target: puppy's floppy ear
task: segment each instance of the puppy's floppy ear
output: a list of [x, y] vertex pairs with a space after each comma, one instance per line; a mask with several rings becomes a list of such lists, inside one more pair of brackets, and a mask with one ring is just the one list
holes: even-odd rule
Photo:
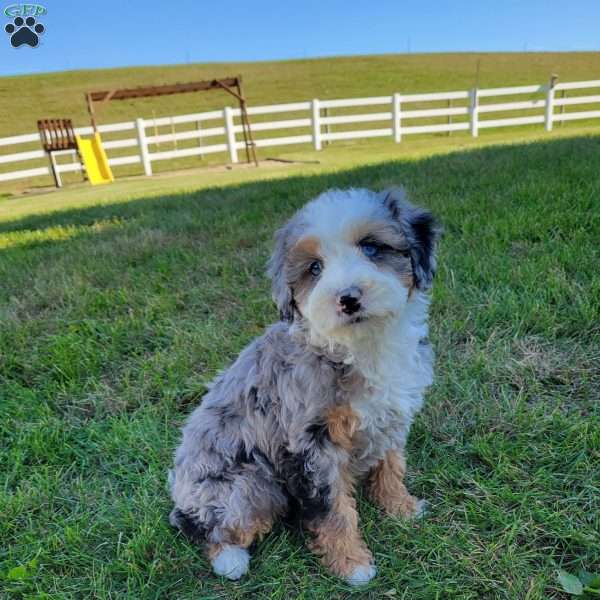
[[441, 229], [433, 216], [429, 211], [414, 206], [408, 201], [405, 189], [400, 187], [384, 191], [384, 203], [395, 220], [399, 223], [410, 246], [409, 250], [417, 288], [426, 291], [431, 285], [436, 269], [436, 259], [435, 254], [437, 241], [441, 233]]
[[272, 280], [272, 297], [279, 310], [281, 319], [291, 322], [294, 316], [294, 301], [292, 291], [287, 281], [286, 264], [286, 260], [289, 247], [289, 236], [291, 232], [291, 224], [289, 222], [275, 233], [275, 247], [268, 264], [267, 274]]

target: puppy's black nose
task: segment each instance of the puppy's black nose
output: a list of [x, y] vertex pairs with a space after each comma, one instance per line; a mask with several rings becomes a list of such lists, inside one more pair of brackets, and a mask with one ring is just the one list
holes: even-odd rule
[[341, 291], [338, 296], [337, 301], [343, 313], [350, 315], [355, 313], [360, 310], [361, 306], [362, 291], [358, 287], [355, 286], [348, 288]]

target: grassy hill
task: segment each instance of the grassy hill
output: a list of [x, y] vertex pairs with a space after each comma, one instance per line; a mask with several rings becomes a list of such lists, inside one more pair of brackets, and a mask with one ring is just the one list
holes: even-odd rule
[[[266, 104], [306, 99], [382, 95], [398, 91], [437, 91], [468, 88], [475, 84], [478, 63], [480, 87], [516, 85], [546, 81], [553, 72], [563, 80], [600, 79], [600, 52], [582, 53], [475, 53], [362, 56], [270, 62], [197, 64], [72, 71], [44, 74], [0, 78], [0, 137], [35, 131], [37, 118], [71, 117], [78, 126], [89, 122], [83, 94], [87, 90], [154, 85], [239, 74], [243, 76], [246, 94], [250, 104]], [[136, 116], [153, 117], [220, 108], [230, 102], [224, 93], [194, 94], [109, 103], [101, 109], [100, 122], [128, 120]]]

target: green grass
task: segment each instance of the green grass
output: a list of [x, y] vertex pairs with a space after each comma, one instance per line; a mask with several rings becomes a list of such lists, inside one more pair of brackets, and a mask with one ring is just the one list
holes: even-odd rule
[[[0, 596], [4, 598], [162, 598], [193, 599], [464, 598], [562, 598], [555, 569], [600, 571], [600, 276], [598, 272], [600, 229], [600, 136], [585, 136], [427, 156], [405, 154], [391, 161], [382, 146], [350, 146], [348, 164], [359, 163], [366, 149], [375, 148], [370, 164], [348, 168], [332, 147], [325, 170], [308, 166], [269, 172], [249, 170], [214, 175], [207, 179], [132, 181], [93, 191], [82, 188], [25, 199], [20, 207], [5, 199], [0, 214], [0, 467], [4, 479], [0, 492]], [[355, 592], [320, 568], [298, 531], [279, 527], [256, 549], [248, 578], [236, 584], [212, 576], [201, 553], [167, 526], [170, 506], [165, 479], [181, 423], [200, 399], [209, 380], [276, 316], [263, 271], [274, 229], [309, 198], [332, 185], [380, 187], [406, 183], [415, 201], [432, 208], [445, 226], [431, 313], [431, 333], [438, 357], [436, 382], [411, 433], [409, 445], [409, 489], [432, 503], [431, 513], [419, 524], [385, 517], [362, 497], [359, 504], [363, 533], [378, 562], [379, 574], [367, 588]]]

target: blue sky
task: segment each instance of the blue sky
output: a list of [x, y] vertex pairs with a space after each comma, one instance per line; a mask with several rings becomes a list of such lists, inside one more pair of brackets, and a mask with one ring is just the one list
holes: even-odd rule
[[236, 1], [150, 0], [40, 1], [49, 11], [41, 20], [47, 29], [38, 48], [12, 48], [3, 29], [9, 18], [4, 15], [4, 9], [15, 2], [0, 0], [3, 21], [0, 44], [0, 74], [6, 75], [58, 70], [152, 64], [281, 59], [356, 54], [403, 53], [465, 51], [543, 51], [600, 50], [600, 0], [481, 0], [477, 1], [375, 0], [364, 2], [356, 0], [260, 0]]

